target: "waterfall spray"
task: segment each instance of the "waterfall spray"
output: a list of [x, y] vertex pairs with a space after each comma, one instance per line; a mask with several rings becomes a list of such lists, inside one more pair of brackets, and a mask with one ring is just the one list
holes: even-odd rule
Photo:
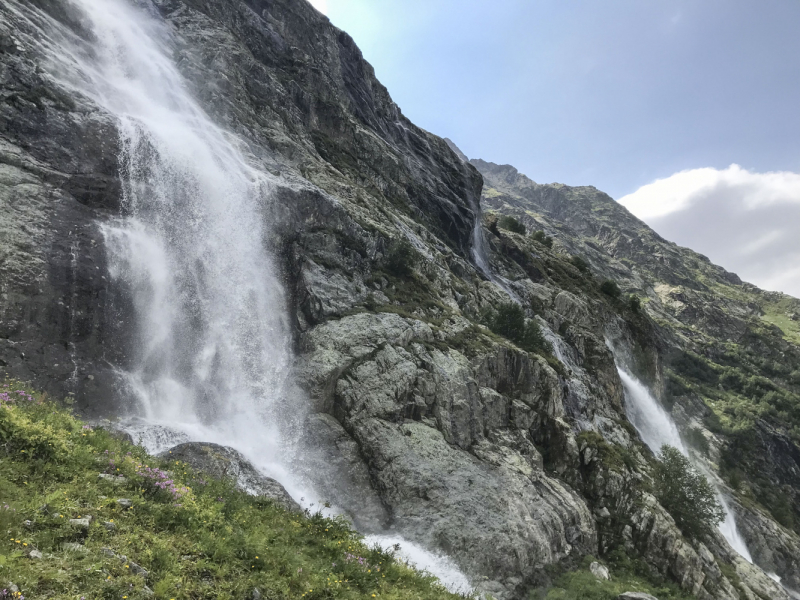
[[[667, 412], [640, 381], [618, 365], [618, 370], [626, 395], [626, 411], [629, 419], [639, 433], [643, 441], [655, 455], [659, 453], [663, 445], [670, 445], [692, 460], [691, 456], [681, 439], [676, 425]], [[717, 485], [717, 497], [725, 512], [725, 519], [719, 526], [720, 531], [734, 550], [752, 564], [752, 558], [745, 542], [739, 533], [734, 514]], [[693, 461], [694, 466], [708, 476], [707, 470]]]
[[[68, 0], [84, 17], [84, 26], [91, 30], [90, 42], [33, 9], [19, 17], [35, 19], [49, 34], [43, 37], [50, 60], [49, 69], [67, 90], [90, 97], [117, 120], [124, 208], [118, 218], [102, 226], [112, 279], [132, 301], [136, 328], [131, 367], [117, 373], [130, 401], [129, 418], [122, 423], [150, 452], [158, 452], [184, 441], [211, 441], [237, 449], [263, 473], [278, 480], [303, 505], [320, 496], [292, 472], [292, 449], [307, 404], [294, 395], [289, 375], [292, 360], [286, 298], [265, 244], [272, 177], [248, 162], [237, 139], [217, 126], [194, 100], [172, 57], [172, 39], [152, 4], [145, 0]], [[371, 541], [387, 547], [401, 542], [401, 555], [455, 589], [468, 589], [467, 579], [449, 560], [399, 538], [378, 537]]]
[[[286, 445], [279, 432], [293, 416], [278, 408], [285, 395], [290, 356], [285, 301], [271, 261], [264, 248], [265, 208], [269, 201], [270, 179], [247, 163], [233, 140], [215, 125], [192, 98], [170, 55], [169, 39], [159, 21], [121, 0], [72, 0], [86, 16], [94, 38], [90, 44], [65, 34], [58, 59], [60, 76], [116, 117], [120, 134], [123, 211], [117, 220], [102, 226], [113, 280], [133, 298], [137, 337], [133, 346], [133, 368], [119, 375], [133, 403], [131, 413], [145, 420], [130, 423], [153, 453], [184, 437], [237, 445], [271, 475], [286, 479], [279, 457]], [[148, 435], [144, 424], [160, 426], [158, 435]]]

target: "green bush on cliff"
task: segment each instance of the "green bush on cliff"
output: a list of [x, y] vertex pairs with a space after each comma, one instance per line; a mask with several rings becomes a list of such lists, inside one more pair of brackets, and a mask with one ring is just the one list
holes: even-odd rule
[[579, 270], [583, 273], [590, 273], [590, 266], [588, 262], [582, 257], [577, 255], [570, 256], [569, 262]]
[[550, 588], [537, 590], [530, 595], [531, 600], [617, 600], [618, 596], [625, 592], [643, 592], [656, 597], [660, 600], [688, 600], [693, 596], [682, 593], [676, 585], [664, 580], [642, 561], [628, 556], [622, 549], [617, 549], [605, 557], [610, 573], [610, 580], [600, 580], [588, 570], [595, 558], [590, 556], [584, 557], [580, 569], [560, 574]]
[[[458, 598], [444, 590], [435, 580], [412, 569], [385, 552], [366, 546], [345, 520], [325, 518], [319, 514], [289, 512], [271, 500], [249, 496], [236, 490], [232, 482], [216, 480], [179, 462], [149, 457], [142, 448], [115, 439], [105, 431], [89, 427], [20, 385], [6, 381], [0, 391], [0, 531], [0, 583], [13, 582], [27, 599], [42, 598], [131, 600], [250, 599], [257, 588], [261, 598], [317, 600], [382, 598], [426, 600]], [[90, 517], [90, 522], [70, 521]], [[117, 502], [121, 497], [131, 504]]]
[[525, 235], [526, 231], [526, 226], [513, 216], [504, 215], [499, 218], [497, 225], [501, 228], [521, 235]]
[[661, 450], [658, 463], [653, 474], [655, 496], [659, 502], [673, 517], [676, 523], [685, 535], [696, 538], [702, 538], [711, 534], [716, 526], [724, 519], [725, 513], [717, 499], [713, 488], [706, 478], [692, 467], [688, 459], [676, 448], [666, 445]]
[[553, 248], [553, 238], [545, 234], [544, 231], [539, 230], [532, 234], [532, 239], [548, 248]]
[[606, 280], [602, 282], [600, 287], [600, 291], [610, 297], [614, 299], [618, 299], [622, 293], [618, 285], [614, 281]]
[[526, 319], [523, 308], [515, 303], [508, 303], [499, 306], [495, 312], [486, 315], [486, 323], [491, 331], [510, 340], [523, 349], [529, 352], [544, 353], [548, 354], [552, 353], [552, 347], [542, 334], [540, 327], [536, 321]]
[[419, 255], [411, 244], [406, 240], [393, 240], [390, 244], [385, 259], [385, 267], [388, 272], [394, 276], [402, 278], [410, 276], [419, 259]]

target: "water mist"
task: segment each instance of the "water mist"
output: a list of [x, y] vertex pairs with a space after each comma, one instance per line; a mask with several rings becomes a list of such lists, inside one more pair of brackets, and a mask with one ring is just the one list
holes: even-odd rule
[[[130, 416], [123, 424], [150, 452], [156, 453], [183, 441], [205, 441], [231, 446], [243, 453], [261, 472], [280, 481], [295, 499], [306, 505], [321, 496], [292, 473], [292, 446], [305, 415], [303, 397], [294, 395], [290, 375], [291, 350], [286, 298], [265, 244], [272, 178], [246, 161], [241, 142], [215, 124], [193, 98], [174, 61], [170, 34], [149, 2], [139, 0], [135, 6], [124, 0], [70, 0], [84, 15], [93, 40], [86, 41], [54, 22], [48, 23], [52, 72], [67, 89], [88, 96], [118, 120], [123, 206], [120, 217], [102, 226], [112, 279], [133, 303], [136, 335], [132, 348], [132, 367], [119, 372], [121, 384], [131, 401]], [[467, 589], [467, 579], [446, 559], [400, 539], [375, 537], [373, 541], [384, 546], [402, 543], [401, 556], [434, 574], [455, 589]]]
[[[654, 454], [658, 454], [663, 445], [669, 445], [677, 449], [694, 463], [696, 468], [707, 475], [707, 469], [694, 461], [681, 439], [676, 425], [671, 417], [649, 391], [646, 386], [624, 369], [618, 366], [618, 370], [625, 391], [627, 416], [638, 432], [644, 442]], [[753, 563], [751, 555], [744, 540], [738, 530], [734, 515], [723, 495], [717, 487], [717, 497], [725, 512], [725, 519], [719, 526], [720, 531], [734, 550], [749, 562]]]

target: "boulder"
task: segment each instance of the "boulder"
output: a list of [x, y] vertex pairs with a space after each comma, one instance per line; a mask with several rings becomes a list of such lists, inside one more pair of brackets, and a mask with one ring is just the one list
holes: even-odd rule
[[81, 529], [86, 530], [90, 527], [91, 521], [91, 517], [86, 518], [69, 519], [69, 524], [74, 527]]
[[216, 478], [225, 478], [229, 477], [235, 479], [237, 488], [251, 495], [269, 497], [288, 510], [301, 511], [300, 507], [291, 497], [282, 485], [275, 480], [262, 474], [239, 452], [231, 448], [212, 443], [198, 442], [190, 442], [178, 445], [162, 453], [162, 457], [185, 462], [196, 470], [205, 472]]
[[608, 568], [601, 564], [597, 562], [592, 562], [590, 565], [590, 570], [592, 574], [596, 577], [601, 580], [610, 580], [610, 574]]

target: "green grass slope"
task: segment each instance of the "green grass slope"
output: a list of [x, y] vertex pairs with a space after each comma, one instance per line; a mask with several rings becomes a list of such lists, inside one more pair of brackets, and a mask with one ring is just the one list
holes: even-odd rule
[[[232, 482], [214, 480], [177, 462], [163, 461], [147, 455], [142, 448], [117, 440], [103, 430], [93, 429], [25, 387], [6, 380], [0, 392], [0, 597], [69, 599], [73, 600], [158, 598], [173, 599], [269, 599], [456, 599], [433, 578], [415, 571], [385, 552], [366, 546], [345, 520], [288, 512], [270, 500], [249, 496], [235, 489]], [[11, 593], [10, 582], [18, 587], [19, 595]]]

